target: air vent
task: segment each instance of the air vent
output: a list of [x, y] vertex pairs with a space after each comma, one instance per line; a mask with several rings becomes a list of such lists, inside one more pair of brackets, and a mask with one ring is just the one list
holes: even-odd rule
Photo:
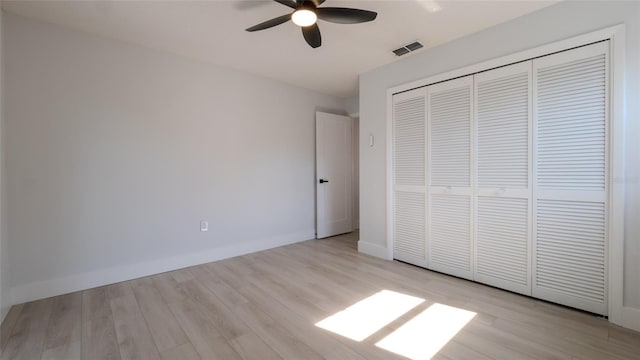
[[410, 43], [392, 51], [396, 56], [401, 56], [413, 51], [415, 51], [419, 49], [424, 47], [420, 42], [416, 41], [417, 42]]
[[410, 52], [410, 50], [405, 47], [402, 47], [392, 51], [397, 56], [401, 56], [406, 54]]
[[423, 46], [419, 41], [418, 43], [417, 41], [410, 44], [406, 45], [406, 48], [412, 51], [418, 50], [419, 49], [423, 47]]

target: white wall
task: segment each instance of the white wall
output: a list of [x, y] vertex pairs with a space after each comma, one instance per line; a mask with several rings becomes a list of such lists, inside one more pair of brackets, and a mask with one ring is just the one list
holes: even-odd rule
[[2, 27], [2, 16], [0, 16], [0, 322], [1, 324], [10, 308], [10, 301], [8, 298], [8, 274], [7, 267], [8, 263], [7, 259], [7, 240], [6, 231], [7, 229], [5, 219], [6, 214], [5, 177], [5, 164], [4, 160], [5, 156], [4, 142], [4, 115], [3, 96], [4, 92], [3, 85], [3, 61], [4, 51], [2, 41], [3, 34]]
[[345, 108], [348, 114], [353, 117], [358, 117], [359, 115], [359, 96], [357, 95], [352, 97], [345, 99]]
[[345, 109], [350, 116], [354, 119], [353, 134], [354, 155], [353, 164], [354, 167], [353, 178], [354, 185], [353, 190], [353, 195], [354, 203], [353, 210], [354, 227], [359, 230], [359, 196], [360, 198], [359, 179], [360, 170], [359, 163], [359, 120], [359, 96], [357, 95], [345, 99]]
[[[261, 78], [149, 49], [35, 22], [15, 15], [4, 14], [7, 159], [10, 282], [13, 302], [20, 302], [222, 258], [314, 237], [315, 110], [345, 112], [343, 100]], [[199, 232], [200, 220], [208, 220], [210, 232]]]
[[[615, 179], [626, 183], [624, 285], [624, 305], [640, 311], [640, 219], [640, 118], [640, 26], [640, 2], [590, 1], [566, 1], [531, 14], [423, 52], [364, 74], [360, 78], [360, 108], [361, 192], [360, 207], [360, 248], [371, 253], [386, 254], [385, 142], [386, 136], [386, 90], [391, 87], [432, 76], [474, 64], [621, 23], [626, 23], [626, 111], [627, 115], [626, 134], [626, 179]], [[376, 135], [376, 146], [367, 147], [369, 134]]]
[[353, 223], [355, 229], [359, 229], [359, 198], [360, 194], [359, 189], [359, 118], [354, 116], [353, 121], [352, 143], [353, 145], [353, 172], [352, 176], [353, 186]]

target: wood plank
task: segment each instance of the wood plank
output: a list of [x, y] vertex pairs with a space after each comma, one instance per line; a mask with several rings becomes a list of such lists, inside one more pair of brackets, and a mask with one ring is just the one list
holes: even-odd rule
[[82, 321], [85, 322], [97, 318], [105, 316], [111, 316], [111, 310], [107, 288], [103, 286], [86, 290], [82, 292]]
[[101, 287], [90, 289], [83, 292], [82, 311], [82, 342], [81, 351], [83, 359], [112, 359], [117, 360], [121, 359], [119, 346], [115, 331], [111, 309], [106, 287]]
[[167, 303], [173, 314], [194, 347], [202, 359], [241, 359], [241, 357], [219, 332], [212, 322], [207, 319], [206, 315], [199, 312], [199, 306], [189, 299], [180, 291], [178, 282], [170, 275], [165, 274], [161, 274], [153, 277], [154, 284]]
[[25, 304], [13, 329], [12, 335], [9, 339], [6, 347], [2, 354], [2, 360], [6, 360], [10, 359], [15, 360], [25, 360], [40, 359], [45, 339], [46, 331], [53, 307], [54, 302], [53, 298], [49, 298], [28, 303]]
[[169, 273], [177, 282], [181, 282], [193, 280], [195, 278], [191, 271], [190, 272], [189, 268], [183, 268], [185, 269], [181, 269], [173, 271]]
[[82, 337], [81, 330], [82, 318], [82, 292], [78, 292], [56, 297], [55, 302], [46, 334], [43, 352], [43, 359], [79, 359], [81, 356], [81, 341]]
[[237, 336], [230, 340], [233, 347], [243, 359], [250, 360], [259, 360], [263, 359], [268, 360], [282, 360], [283, 358], [267, 344], [265, 343], [261, 337], [252, 332], [247, 332], [238, 336]]
[[149, 278], [135, 280], [131, 282], [133, 290], [141, 311], [158, 350], [161, 352], [178, 347], [189, 342], [186, 335], [176, 320], [174, 316], [158, 291], [153, 285], [153, 281]]
[[201, 284], [197, 279], [180, 283], [179, 287], [183, 292], [193, 303], [197, 305], [201, 313], [216, 327], [218, 331], [231, 345], [236, 352], [245, 359], [261, 358], [264, 359], [278, 359], [280, 358], [274, 350], [267, 345], [239, 318], [205, 286]]
[[310, 347], [301, 339], [296, 336], [295, 330], [285, 324], [275, 320], [265, 311], [259, 306], [255, 306], [231, 287], [217, 278], [216, 280], [206, 279], [202, 279], [209, 288], [213, 290], [218, 297], [231, 309], [233, 313], [241, 319], [259, 336], [280, 355], [283, 359], [324, 359], [321, 355]]
[[106, 290], [107, 297], [111, 300], [127, 296], [132, 296], [133, 294], [131, 286], [130, 281], [121, 282], [105, 286]]
[[185, 296], [178, 288], [179, 284], [175, 279], [170, 273], [162, 273], [150, 277], [153, 285], [161, 296], [169, 308], [176, 303], [180, 303], [187, 299]]
[[[634, 359], [640, 354], [640, 333], [618, 327], [590, 314], [396, 262], [385, 261], [356, 252], [357, 236], [351, 234], [333, 238], [309, 241], [225, 260], [13, 307], [1, 328], [2, 359], [77, 359], [79, 354], [85, 359], [153, 358], [172, 359], [402, 359], [397, 355], [375, 345], [433, 304], [438, 303], [476, 312], [476, 316], [451, 339], [433, 358], [438, 359], [536, 358], [555, 359]], [[317, 322], [381, 290], [390, 290], [421, 298], [425, 301], [361, 341], [355, 341], [315, 326]]]
[[[273, 316], [276, 321], [295, 331], [295, 337], [312, 348], [316, 352], [329, 359], [345, 359], [380, 358], [383, 351], [356, 343], [340, 336], [335, 336], [313, 325], [325, 316], [325, 312], [317, 308], [310, 302], [304, 299], [293, 296], [282, 287], [272, 288], [273, 275], [262, 272], [259, 280], [251, 278], [249, 283], [242, 286], [233, 287], [245, 297], [252, 300], [252, 307], [263, 307], [264, 311]], [[224, 264], [229, 269], [225, 273], [234, 285], [247, 282], [244, 277], [238, 277], [237, 267], [242, 266], [240, 262]], [[386, 354], [386, 358], [393, 359], [394, 357]], [[310, 319], [309, 314], [314, 314]]]
[[115, 330], [122, 360], [132, 359], [149, 360], [159, 360], [160, 356], [145, 322], [135, 297], [132, 295], [120, 296], [110, 300]]
[[18, 320], [22, 310], [25, 304], [19, 304], [11, 307], [7, 315], [2, 323], [0, 327], [0, 353], [2, 353], [6, 347], [9, 339], [12, 334], [14, 327]]
[[82, 359], [81, 354], [81, 341], [79, 340], [61, 346], [44, 351], [42, 355], [42, 360], [78, 360]]
[[241, 357], [218, 331], [215, 326], [198, 311], [198, 306], [187, 300], [185, 302], [172, 305], [172, 311], [183, 328], [194, 347], [198, 352], [202, 359], [241, 359]]
[[191, 343], [186, 343], [172, 349], [167, 350], [161, 353], [161, 360], [200, 360], [201, 358]]

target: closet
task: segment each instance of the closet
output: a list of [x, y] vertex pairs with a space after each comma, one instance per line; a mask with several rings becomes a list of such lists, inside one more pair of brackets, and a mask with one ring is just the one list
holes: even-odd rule
[[604, 315], [607, 311], [607, 247], [608, 141], [609, 135], [608, 112], [609, 42], [604, 41], [442, 82], [392, 95], [392, 228], [394, 258], [433, 270]]

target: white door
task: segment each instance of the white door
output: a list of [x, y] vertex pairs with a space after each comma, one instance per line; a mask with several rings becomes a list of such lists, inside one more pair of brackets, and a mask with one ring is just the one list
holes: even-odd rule
[[428, 120], [428, 182], [429, 186], [428, 247], [429, 267], [434, 270], [469, 279], [473, 278], [472, 214], [473, 210], [472, 185], [473, 181], [472, 166], [472, 153], [473, 75], [433, 85], [428, 87], [428, 102], [427, 106]]
[[393, 202], [393, 231], [394, 259], [421, 266], [428, 267], [426, 247], [426, 207], [427, 197], [425, 184], [426, 174], [426, 88], [421, 88], [394, 95], [393, 100], [393, 187], [394, 191]]
[[352, 185], [352, 121], [350, 117], [318, 112], [316, 112], [316, 154], [317, 238], [323, 238], [353, 231], [352, 206], [353, 208]]
[[534, 209], [534, 241], [533, 296], [600, 314], [607, 315], [607, 243], [606, 239], [608, 176], [608, 41], [594, 44], [533, 60], [534, 84], [533, 92], [534, 108], [534, 162], [535, 166]]
[[530, 165], [531, 76], [532, 62], [528, 61], [485, 72], [475, 75], [476, 175], [475, 263], [476, 267], [474, 277], [477, 281], [524, 294], [531, 295], [530, 269], [531, 255], [530, 224], [531, 204]]

